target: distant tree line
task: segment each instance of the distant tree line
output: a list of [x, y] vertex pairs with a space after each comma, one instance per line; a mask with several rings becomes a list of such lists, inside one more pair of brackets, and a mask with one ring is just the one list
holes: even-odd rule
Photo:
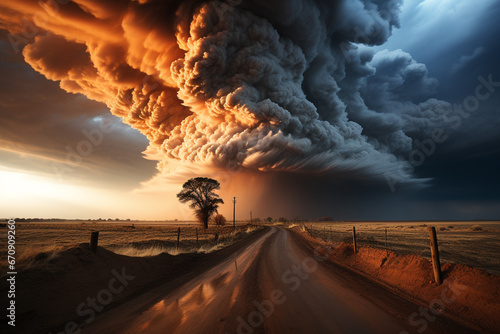
[[[77, 221], [131, 221], [131, 219], [130, 218], [124, 219], [116, 218], [114, 219], [110, 218], [106, 219], [101, 218], [95, 219], [71, 219], [51, 218], [14, 218], [13, 220], [17, 222], [56, 222]], [[0, 220], [1, 221], [7, 221], [11, 219], [4, 218]]]
[[[40, 222], [62, 222], [67, 221], [67, 219], [53, 218], [16, 218], [12, 219], [15, 220], [17, 222], [35, 222], [33, 221]], [[3, 221], [8, 221], [11, 219], [4, 218]]]

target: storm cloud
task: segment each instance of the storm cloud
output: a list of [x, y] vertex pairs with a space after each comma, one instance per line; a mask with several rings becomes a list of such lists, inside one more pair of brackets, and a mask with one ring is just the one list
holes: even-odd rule
[[[400, 183], [422, 183], [402, 167], [405, 163], [395, 157], [410, 154], [414, 139], [429, 137], [428, 130], [440, 125], [443, 114], [450, 106], [447, 102], [429, 98], [436, 89], [437, 81], [429, 77], [426, 67], [401, 50], [375, 52], [366, 46], [381, 45], [390, 37], [393, 29], [399, 26], [400, 1], [388, 0], [323, 1], [303, 0], [273, 1], [271, 6], [265, 1], [92, 1], [82, 0], [60, 4], [54, 1], [41, 2], [24, 0], [3, 2], [0, 26], [9, 31], [12, 47], [21, 49], [27, 63], [68, 92], [83, 94], [89, 98], [106, 104], [114, 114], [147, 136], [152, 146], [164, 154], [159, 168], [168, 168], [169, 161], [180, 161], [217, 169], [236, 164], [247, 170], [280, 171], [349, 175], [372, 180], [383, 180], [387, 172]], [[25, 19], [14, 16], [11, 12], [22, 12]]]

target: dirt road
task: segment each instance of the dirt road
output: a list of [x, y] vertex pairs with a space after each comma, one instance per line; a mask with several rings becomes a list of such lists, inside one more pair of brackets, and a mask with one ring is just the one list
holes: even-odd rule
[[100, 318], [82, 329], [84, 333], [276, 333], [415, 333], [426, 326], [420, 333], [473, 333], [473, 331], [445, 317], [426, 313], [416, 316], [422, 307], [398, 296], [379, 285], [322, 259], [303, 244], [296, 235], [282, 228], [271, 227], [251, 244], [235, 252], [232, 256], [163, 296], [161, 287], [103, 314]]

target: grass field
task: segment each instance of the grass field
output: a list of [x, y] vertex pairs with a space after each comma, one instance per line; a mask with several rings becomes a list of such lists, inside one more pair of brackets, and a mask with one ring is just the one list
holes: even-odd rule
[[[195, 224], [172, 224], [166, 225], [156, 224], [152, 225], [140, 224], [113, 224], [109, 223], [99, 224], [85, 224], [70, 221], [62, 223], [53, 224], [41, 223], [16, 223], [16, 261], [17, 267], [30, 266], [43, 260], [49, 260], [63, 250], [81, 243], [89, 243], [91, 231], [99, 231], [99, 240], [98, 245], [119, 254], [131, 256], [153, 256], [164, 252], [174, 255], [187, 252], [210, 252], [221, 248], [239, 238], [244, 234], [249, 233], [256, 228], [245, 224], [238, 224], [235, 232], [232, 226], [217, 227], [211, 225], [206, 231]], [[2, 239], [0, 261], [1, 266], [6, 266], [7, 254], [7, 229], [4, 227], [0, 229]], [[181, 232], [179, 248], [176, 244], [179, 227]], [[196, 236], [198, 230], [198, 243]]]
[[[233, 227], [229, 225], [224, 227], [211, 226], [206, 231], [194, 223], [185, 222], [179, 223], [163, 223], [159, 222], [143, 223], [113, 223], [89, 224], [77, 220], [54, 224], [40, 223], [18, 223], [16, 231], [16, 259], [18, 266], [28, 266], [41, 259], [49, 260], [62, 250], [81, 243], [89, 243], [91, 230], [99, 231], [99, 245], [119, 254], [134, 256], [150, 256], [165, 252], [173, 255], [186, 252], [208, 252], [219, 249], [241, 236], [233, 232]], [[356, 227], [358, 247], [369, 246], [385, 249], [385, 232], [387, 228], [387, 249], [404, 254], [416, 254], [430, 259], [429, 237], [427, 227], [436, 226], [441, 262], [460, 263], [476, 267], [495, 274], [500, 274], [500, 221], [479, 222], [312, 222], [294, 223], [298, 225], [305, 224], [314, 236], [338, 245], [342, 242], [352, 242], [352, 226]], [[0, 228], [1, 235], [0, 264], [5, 267], [6, 263], [7, 228]], [[253, 229], [244, 223], [238, 223], [236, 232], [245, 233]], [[181, 229], [179, 249], [176, 247], [177, 231]], [[196, 230], [198, 230], [198, 244], [196, 240]], [[289, 226], [294, 224], [283, 224]]]
[[500, 222], [494, 221], [461, 222], [330, 222], [304, 223], [311, 231], [312, 235], [335, 244], [342, 242], [352, 242], [353, 235], [352, 226], [356, 227], [357, 247], [370, 246], [385, 249], [385, 232], [387, 228], [387, 249], [403, 254], [416, 254], [426, 258], [430, 258], [429, 236], [427, 228], [431, 226], [436, 227], [441, 263], [458, 263], [472, 266], [500, 276]]

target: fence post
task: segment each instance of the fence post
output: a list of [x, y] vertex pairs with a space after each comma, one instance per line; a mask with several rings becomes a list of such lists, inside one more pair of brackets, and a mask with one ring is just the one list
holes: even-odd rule
[[355, 228], [353, 225], [353, 244], [354, 254], [358, 253], [357, 252], [356, 239], [356, 235]]
[[180, 240], [180, 232], [181, 230], [179, 226], [178, 228], [177, 235], [176, 250], [178, 249]]
[[303, 224], [304, 229], [310, 236], [311, 234], [311, 233], [309, 229], [306, 224]]
[[98, 231], [95, 231], [91, 232], [91, 237], [89, 247], [92, 252], [95, 253], [97, 252], [98, 239], [99, 233]]
[[198, 231], [198, 229], [196, 226], [196, 242], [199, 247]]
[[388, 258], [388, 249], [387, 234], [387, 228], [385, 228], [385, 241], [386, 255]]
[[436, 284], [439, 285], [442, 283], [442, 275], [440, 266], [439, 253], [437, 239], [436, 231], [435, 227], [429, 227], [428, 229], [429, 233], [431, 250], [432, 263], [433, 267], [434, 276]]

